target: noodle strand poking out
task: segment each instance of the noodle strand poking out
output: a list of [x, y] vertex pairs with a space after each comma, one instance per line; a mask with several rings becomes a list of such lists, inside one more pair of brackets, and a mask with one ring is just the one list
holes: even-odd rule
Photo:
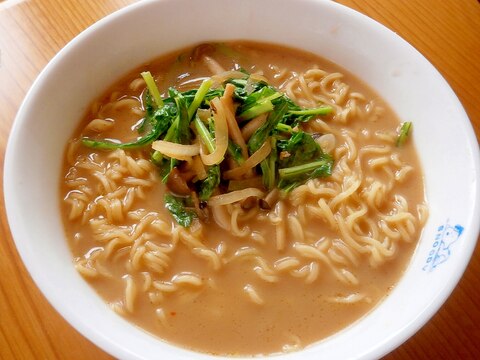
[[[412, 140], [398, 147], [396, 143], [399, 120], [385, 102], [364, 84], [343, 69], [309, 53], [266, 44], [235, 42], [218, 44], [204, 44], [153, 60], [148, 67], [165, 104], [170, 93], [183, 92], [183, 113], [168, 107], [178, 119], [186, 114], [193, 119], [185, 125], [190, 141], [181, 141], [174, 125], [161, 123], [167, 110], [149, 106], [147, 83], [139, 74], [147, 70], [143, 66], [126, 76], [95, 101], [66, 149], [61, 188], [63, 220], [77, 270], [119, 315], [167, 341], [193, 350], [221, 355], [254, 355], [296, 351], [336, 332], [361, 318], [389, 293], [405, 270], [428, 216], [421, 171]], [[289, 151], [288, 144], [296, 133], [305, 132], [315, 145], [334, 159], [330, 176], [305, 178], [287, 189], [279, 187], [280, 172], [268, 179], [263, 175], [309, 155], [308, 147]], [[254, 93], [259, 82], [266, 82], [295, 104], [308, 110], [328, 105], [332, 112], [278, 126], [266, 110], [274, 107], [279, 95], [269, 92], [254, 111], [239, 106], [238, 99]], [[200, 84], [208, 84], [213, 95], [195, 112], [192, 105]], [[106, 139], [113, 150], [83, 146], [85, 137], [94, 141]], [[167, 210], [165, 200], [172, 183], [179, 192]], [[166, 138], [147, 138], [164, 126], [169, 134]], [[180, 225], [176, 217], [193, 216], [187, 227]], [[200, 191], [206, 184], [212, 187], [207, 196]], [[204, 138], [199, 131], [205, 131], [212, 136]], [[239, 116], [248, 111], [250, 120]], [[252, 146], [262, 136], [267, 140]], [[174, 169], [166, 176], [163, 169]]]

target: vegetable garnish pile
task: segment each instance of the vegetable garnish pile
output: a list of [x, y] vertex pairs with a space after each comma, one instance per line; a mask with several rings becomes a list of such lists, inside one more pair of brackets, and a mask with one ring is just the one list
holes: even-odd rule
[[[168, 97], [163, 99], [150, 72], [141, 73], [148, 87], [143, 99], [146, 115], [138, 129], [139, 135], [136, 141], [125, 143], [83, 138], [82, 143], [88, 147], [107, 150], [122, 149], [134, 149], [152, 146], [151, 161], [158, 166], [167, 190], [165, 197], [165, 206], [180, 225], [188, 227], [196, 217], [202, 218], [206, 206], [218, 206], [254, 198], [262, 199], [267, 191], [276, 188], [287, 192], [309, 179], [331, 176], [334, 159], [323, 151], [316, 139], [318, 135], [302, 131], [300, 124], [316, 116], [328, 115], [333, 111], [331, 107], [323, 105], [312, 109], [304, 109], [296, 105], [292, 100], [260, 78], [240, 71], [229, 71], [224, 74], [204, 80], [198, 89], [181, 92], [173, 88], [168, 89]], [[263, 208], [269, 207], [259, 199], [256, 204]]]

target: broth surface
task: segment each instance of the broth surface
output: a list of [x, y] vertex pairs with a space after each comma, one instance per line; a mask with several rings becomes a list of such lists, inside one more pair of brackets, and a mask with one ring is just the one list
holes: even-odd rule
[[[334, 179], [318, 179], [291, 193], [289, 198], [279, 198], [283, 207], [239, 213], [232, 207], [224, 211], [229, 215], [238, 214], [239, 230], [225, 229], [212, 215], [207, 223], [198, 225], [189, 232], [177, 228], [163, 204], [164, 186], [154, 165], [148, 164], [151, 148], [115, 154], [83, 147], [74, 139], [67, 148], [61, 192], [63, 220], [77, 268], [91, 285], [112, 308], [134, 324], [171, 343], [201, 352], [228, 355], [268, 354], [298, 350], [335, 333], [360, 319], [388, 295], [403, 273], [414, 251], [426, 215], [422, 172], [411, 140], [399, 148], [394, 144], [400, 122], [386, 103], [373, 91], [353, 75], [326, 60], [305, 52], [278, 46], [245, 42], [215, 44], [207, 53], [225, 69], [244, 69], [251, 73], [262, 73], [269, 83], [283, 91], [300, 94], [302, 84], [294, 82], [297, 76], [320, 69], [326, 72], [319, 80], [307, 80], [314, 91], [328, 74], [342, 74], [324, 81], [323, 87], [333, 94], [328, 100], [338, 107], [335, 114], [321, 118], [321, 123], [303, 125], [305, 129], [315, 132], [330, 129], [336, 135]], [[203, 79], [212, 75], [209, 66], [197, 59], [191, 49], [184, 49], [141, 66], [113, 86], [95, 103], [82, 121], [73, 139], [100, 132], [87, 126], [95, 119], [107, 119], [115, 126], [101, 130], [99, 137], [127, 141], [135, 140], [135, 130], [144, 115], [142, 97], [146, 85], [138, 78], [141, 71], [149, 70], [155, 77], [161, 92], [165, 95], [171, 86], [183, 91], [198, 86]], [[384, 250], [374, 253], [350, 248], [341, 224], [350, 225], [366, 250], [371, 237], [384, 244]], [[333, 194], [312, 192], [312, 188], [341, 188], [344, 193], [353, 192], [356, 198], [333, 202]], [[333, 221], [319, 212], [321, 199], [332, 208]], [[375, 208], [363, 209], [357, 198], [375, 204]], [[302, 106], [311, 107], [311, 98], [298, 96]], [[368, 195], [376, 184], [384, 184], [377, 195]], [[277, 240], [283, 230], [286, 244], [279, 247]], [[127, 171], [116, 173], [114, 164], [121, 164]], [[193, 274], [194, 282], [181, 280]]]

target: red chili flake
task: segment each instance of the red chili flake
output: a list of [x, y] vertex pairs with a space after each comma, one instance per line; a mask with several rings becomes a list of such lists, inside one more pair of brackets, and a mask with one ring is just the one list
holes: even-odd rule
[[176, 312], [175, 311], [171, 311], [170, 314], [170, 315], [175, 316], [176, 314]]

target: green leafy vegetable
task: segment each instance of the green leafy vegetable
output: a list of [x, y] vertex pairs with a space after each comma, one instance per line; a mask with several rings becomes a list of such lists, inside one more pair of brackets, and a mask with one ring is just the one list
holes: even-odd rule
[[199, 187], [199, 198], [201, 201], [205, 201], [209, 199], [215, 189], [219, 186], [220, 182], [220, 168], [217, 164], [208, 169], [207, 174], [207, 178], [202, 181]]
[[289, 167], [295, 165], [306, 163], [323, 155], [321, 148], [317, 142], [313, 138], [310, 134], [302, 131], [294, 132], [290, 138], [286, 140], [279, 140], [277, 145], [280, 150], [288, 153], [286, 157], [282, 160], [280, 162], [281, 167]]
[[411, 130], [412, 124], [412, 122], [404, 122], [401, 127], [400, 130], [400, 132], [397, 138], [396, 145], [398, 147], [403, 145], [406, 141], [408, 137]]
[[195, 211], [186, 208], [185, 199], [183, 198], [176, 197], [170, 194], [165, 194], [164, 199], [165, 207], [171, 214], [177, 223], [184, 227], [189, 227], [192, 223], [196, 216]]
[[262, 161], [260, 165], [262, 173], [262, 180], [263, 184], [266, 188], [270, 190], [274, 188], [276, 184], [276, 169], [277, 165], [276, 164], [278, 159], [277, 146], [276, 144], [277, 142], [275, 137], [271, 137], [270, 140], [272, 149], [269, 155], [266, 159]]
[[235, 162], [235, 163], [239, 165], [243, 163], [244, 159], [242, 154], [242, 150], [239, 145], [230, 140], [229, 139], [227, 151], [228, 153]]
[[147, 116], [148, 117], [152, 117], [154, 112], [157, 107], [155, 106], [154, 101], [150, 92], [149, 91], [145, 91], [147, 92], [144, 92], [144, 96], [143, 101], [144, 99], [144, 104]]
[[307, 180], [313, 178], [330, 176], [333, 165], [333, 159], [330, 155], [323, 153], [321, 148], [311, 135], [302, 131], [295, 132], [288, 140], [279, 140], [277, 146], [281, 151], [281, 158], [279, 161], [279, 187], [283, 189], [289, 188], [290, 189]]
[[205, 145], [210, 153], [214, 151], [215, 149], [215, 145], [214, 140], [212, 136], [207, 128], [200, 118], [197, 115], [194, 120], [194, 125], [201, 140]]
[[278, 185], [280, 189], [290, 190], [309, 179], [312, 179], [320, 177], [326, 177], [331, 175], [332, 171], [333, 160], [328, 154], [324, 154], [321, 160], [316, 161], [288, 168], [279, 169], [279, 176], [280, 180]]
[[273, 101], [278, 98], [285, 96], [272, 87], [263, 82], [258, 82], [254, 85], [250, 83], [253, 91], [249, 93], [247, 87], [250, 84], [246, 81], [237, 85], [243, 86], [243, 89], [236, 92], [236, 96], [241, 100], [241, 105], [237, 110], [238, 118], [243, 121], [252, 119], [264, 113], [272, 111], [274, 107]]
[[319, 107], [315, 108], [307, 109], [302, 109], [295, 105], [294, 106], [290, 106], [289, 110], [282, 120], [282, 124], [287, 124], [293, 127], [297, 126], [301, 122], [307, 122], [315, 116], [323, 116], [328, 115], [333, 112], [333, 108], [329, 106], [323, 105]]
[[143, 78], [151, 95], [153, 98], [157, 107], [159, 107], [163, 106], [163, 102], [161, 97], [157, 86], [153, 77], [149, 71], [145, 71], [147, 72], [142, 72], [141, 75]]
[[262, 101], [257, 103], [253, 106], [247, 109], [238, 116], [242, 120], [249, 120], [258, 116], [264, 113], [266, 113], [272, 111], [274, 107], [271, 101], [267, 100], [266, 101]]
[[190, 125], [190, 119], [188, 110], [188, 106], [185, 97], [181, 93], [174, 89], [170, 87], [169, 92], [170, 96], [174, 99], [177, 107], [177, 114], [176, 125], [174, 129], [174, 133], [169, 141], [172, 141], [181, 144], [188, 144], [191, 138]]
[[270, 135], [273, 130], [277, 125], [283, 117], [288, 109], [287, 103], [281, 97], [272, 112], [270, 112], [265, 123], [253, 133], [248, 142], [248, 148], [251, 154], [258, 150], [267, 139]]
[[212, 80], [209, 78], [203, 81], [199, 88], [196, 92], [192, 101], [188, 108], [188, 118], [191, 119], [201, 104], [208, 92], [212, 84]]

